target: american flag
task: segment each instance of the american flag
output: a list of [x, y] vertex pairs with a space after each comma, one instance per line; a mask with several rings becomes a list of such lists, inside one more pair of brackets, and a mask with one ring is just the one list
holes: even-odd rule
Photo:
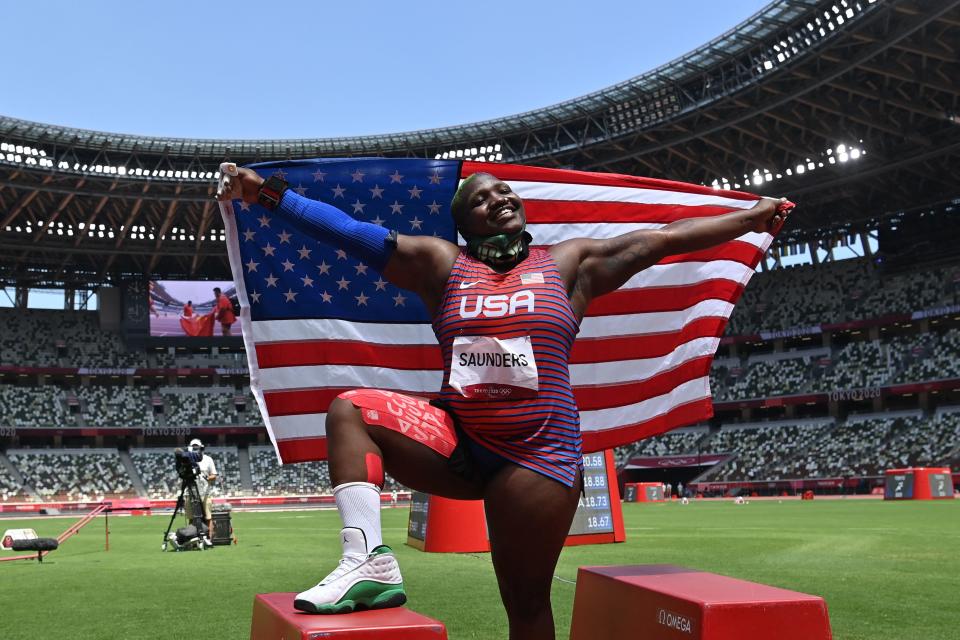
[[[389, 284], [377, 271], [335, 246], [314, 239], [274, 212], [238, 201], [220, 204], [228, 237], [228, 251], [239, 300], [252, 389], [281, 463], [325, 459], [324, 414], [334, 396], [358, 387], [386, 389], [433, 397], [441, 387], [443, 366], [427, 313], [415, 294]], [[769, 233], [750, 233], [713, 249], [671, 257], [631, 278], [621, 289], [593, 301], [584, 319], [570, 359], [571, 378], [580, 410], [585, 452], [611, 448], [711, 417], [709, 367], [733, 307], [773, 238]], [[679, 219], [719, 215], [753, 206], [758, 196], [682, 183], [628, 176], [467, 161], [377, 158], [373, 159], [325, 159], [251, 165], [261, 175], [279, 174], [301, 195], [333, 204], [358, 219], [409, 234], [431, 234], [462, 245], [451, 218], [449, 203], [461, 179], [482, 170], [505, 180], [524, 201], [534, 245], [550, 245], [575, 237], [607, 238], [638, 229], [654, 229]]]

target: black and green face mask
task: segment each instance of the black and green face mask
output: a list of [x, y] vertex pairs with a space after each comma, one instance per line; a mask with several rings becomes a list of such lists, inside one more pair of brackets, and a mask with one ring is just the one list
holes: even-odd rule
[[533, 238], [523, 229], [513, 234], [501, 234], [489, 236], [466, 237], [468, 253], [478, 260], [492, 262], [509, 262], [521, 255]]

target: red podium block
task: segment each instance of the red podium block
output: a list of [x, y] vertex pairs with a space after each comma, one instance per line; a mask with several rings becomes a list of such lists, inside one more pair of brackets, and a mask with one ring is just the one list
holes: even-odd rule
[[[465, 501], [453, 500], [414, 491], [411, 496], [407, 544], [424, 552], [484, 552], [490, 550], [483, 500]], [[625, 540], [625, 531], [616, 480], [616, 471], [612, 450], [586, 454], [583, 459], [584, 469], [584, 488], [565, 545], [575, 545], [621, 542]]]
[[663, 484], [655, 482], [640, 482], [636, 484], [636, 502], [665, 502], [667, 499], [664, 493]]
[[928, 468], [924, 467], [892, 469], [885, 471], [884, 500], [916, 499], [920, 500], [943, 499], [953, 499], [954, 495], [951, 469], [947, 467]]
[[318, 615], [299, 612], [293, 608], [294, 593], [269, 593], [255, 595], [250, 640], [307, 640], [328, 639], [371, 640], [448, 640], [445, 626], [440, 622], [402, 607], [335, 615]]
[[600, 638], [641, 638], [652, 640], [830, 640], [832, 635], [825, 601], [819, 597], [718, 575], [670, 565], [636, 565], [632, 566], [584, 567], [579, 568], [570, 640], [590, 640]]

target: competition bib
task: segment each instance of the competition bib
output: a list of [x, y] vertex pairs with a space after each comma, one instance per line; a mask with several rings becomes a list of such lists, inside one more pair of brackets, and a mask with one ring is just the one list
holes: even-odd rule
[[497, 399], [537, 397], [538, 389], [538, 373], [530, 336], [506, 339], [483, 336], [463, 337], [455, 337], [453, 344], [453, 354], [449, 384], [464, 397]]

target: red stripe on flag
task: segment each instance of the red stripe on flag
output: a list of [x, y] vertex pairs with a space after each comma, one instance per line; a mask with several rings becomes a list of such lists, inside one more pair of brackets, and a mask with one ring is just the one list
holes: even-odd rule
[[634, 442], [638, 440], [660, 434], [678, 427], [696, 423], [710, 418], [713, 414], [712, 402], [711, 398], [707, 397], [680, 405], [661, 415], [646, 421], [635, 424], [599, 431], [583, 431], [583, 444], [584, 454], [603, 450]]
[[672, 352], [678, 345], [700, 337], [718, 337], [723, 331], [727, 322], [727, 318], [708, 317], [697, 319], [687, 324], [679, 331], [655, 334], [594, 338], [579, 338], [574, 343], [569, 364], [580, 364], [660, 357]]
[[[324, 413], [328, 410], [330, 403], [341, 393], [351, 390], [355, 387], [316, 387], [310, 388], [270, 391], [265, 391], [263, 394], [268, 413], [272, 417], [307, 414]], [[422, 393], [412, 394], [407, 390], [381, 388], [382, 390], [431, 399], [437, 397], [440, 393]]]
[[714, 260], [721, 260], [734, 261], [755, 268], [763, 254], [755, 245], [742, 241], [734, 240], [712, 248], [694, 252], [670, 256], [657, 263], [662, 265], [689, 262], [706, 262]]
[[290, 366], [335, 365], [376, 366], [404, 370], [443, 369], [442, 357], [438, 345], [380, 345], [359, 341], [305, 340], [301, 341], [262, 343], [256, 345], [258, 364], [261, 369]]
[[735, 210], [728, 206], [706, 205], [648, 204], [627, 202], [540, 200], [530, 198], [522, 200], [529, 224], [561, 224], [595, 222], [600, 223], [668, 223], [684, 219], [716, 216]]
[[676, 311], [688, 308], [704, 300], [715, 299], [734, 303], [743, 292], [743, 286], [730, 280], [718, 279], [705, 281], [696, 284], [667, 287], [650, 287], [639, 289], [621, 289], [594, 299], [590, 304], [585, 315], [589, 317], [597, 317], [623, 314]]
[[299, 438], [283, 440], [277, 440], [277, 448], [284, 464], [323, 460], [327, 458], [327, 441], [325, 437], [311, 437], [307, 438]]
[[338, 395], [351, 389], [340, 387], [321, 387], [318, 388], [271, 391], [264, 391], [263, 395], [268, 414], [272, 417], [317, 413], [325, 413], [333, 399]]
[[513, 180], [564, 183], [604, 186], [614, 186], [640, 188], [707, 195], [742, 200], [758, 200], [759, 196], [745, 192], [720, 190], [704, 186], [659, 179], [618, 174], [596, 173], [572, 170], [555, 169], [508, 164], [483, 163], [464, 160], [461, 170], [461, 178], [465, 178], [474, 173], [489, 173], [505, 181]]
[[711, 354], [690, 360], [672, 369], [657, 374], [647, 380], [613, 384], [574, 386], [574, 393], [579, 410], [596, 410], [622, 406], [639, 402], [668, 393], [678, 385], [708, 375], [713, 356]]

